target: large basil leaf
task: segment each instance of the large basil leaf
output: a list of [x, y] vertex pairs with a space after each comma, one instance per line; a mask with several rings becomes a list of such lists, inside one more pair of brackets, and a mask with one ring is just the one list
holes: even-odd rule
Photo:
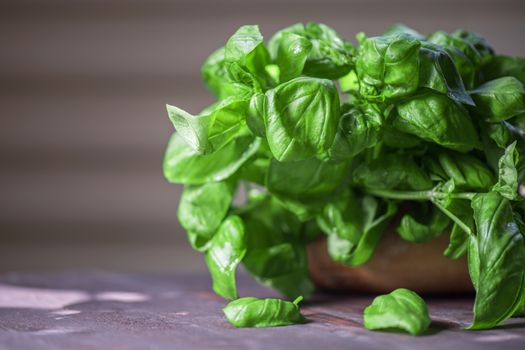
[[404, 189], [423, 190], [432, 188], [433, 184], [428, 176], [416, 163], [410, 156], [398, 154], [385, 154], [374, 160], [360, 164], [353, 172], [353, 180], [355, 183], [368, 188], [387, 189]]
[[229, 177], [237, 171], [257, 150], [260, 144], [260, 139], [254, 139], [250, 136], [241, 136], [234, 139], [222, 148], [214, 153], [206, 155], [200, 155], [189, 145], [185, 141], [176, 131], [172, 136], [168, 144], [163, 164], [164, 175], [168, 181], [173, 183], [192, 184], [192, 185], [221, 181]]
[[270, 327], [304, 323], [306, 320], [301, 314], [298, 305], [302, 298], [298, 298], [293, 302], [286, 301], [278, 299], [260, 299], [252, 297], [244, 297], [231, 302], [222, 310], [230, 323], [237, 327]]
[[233, 183], [229, 181], [215, 182], [200, 185], [194, 185], [186, 186], [181, 196], [177, 215], [180, 223], [190, 236], [190, 240], [196, 250], [204, 250], [206, 245], [218, 228], [226, 215], [233, 199]]
[[359, 54], [356, 61], [356, 69], [357, 75], [360, 81], [360, 93], [367, 98], [376, 99], [388, 99], [397, 98], [409, 95], [415, 92], [419, 85], [419, 50], [421, 46], [420, 41], [410, 35], [402, 34], [393, 36], [389, 35], [362, 39], [359, 49]]
[[444, 147], [462, 152], [466, 152], [476, 148], [481, 148], [481, 146], [475, 127], [467, 111], [444, 95], [430, 93], [423, 95], [419, 95], [397, 105], [397, 115], [393, 122], [394, 127], [400, 131], [415, 135], [426, 140], [436, 143]]
[[368, 148], [375, 146], [380, 140], [382, 133], [382, 122], [383, 118], [378, 106], [373, 104], [368, 104], [352, 108], [341, 116], [339, 123], [338, 131], [336, 135], [333, 143], [328, 153], [331, 160], [343, 160], [350, 159]]
[[514, 77], [504, 77], [489, 81], [470, 92], [476, 104], [475, 111], [491, 122], [497, 122], [506, 120], [518, 115], [525, 113], [525, 88], [524, 84]]
[[245, 99], [239, 99], [231, 97], [220, 102], [216, 105], [195, 116], [177, 107], [173, 106], [167, 105], [167, 109], [169, 117], [179, 135], [183, 137], [188, 144], [199, 154], [206, 154], [211, 153], [223, 147], [239, 134], [246, 123], [246, 115], [249, 101]]
[[504, 153], [499, 160], [498, 182], [494, 185], [493, 190], [501, 194], [502, 196], [511, 200], [515, 200], [519, 197], [518, 190], [519, 183], [518, 178], [518, 172], [516, 168], [519, 161], [519, 155], [516, 149], [516, 141], [506, 148]]
[[[405, 240], [410, 242], [421, 243], [433, 239], [442, 234], [450, 222], [449, 218], [438, 209], [435, 207], [429, 208], [419, 203], [419, 208], [415, 208], [415, 215], [418, 219], [417, 221], [412, 214], [405, 214], [402, 218], [397, 229], [399, 236]], [[420, 210], [423, 208], [427, 210]]]
[[421, 334], [427, 330], [431, 322], [426, 304], [422, 298], [414, 292], [400, 287], [389, 294], [379, 296], [374, 299], [371, 305], [365, 308], [363, 318], [365, 328], [370, 330], [393, 329], [405, 331], [415, 336]]
[[242, 220], [237, 216], [229, 216], [224, 221], [219, 228], [217, 232], [210, 241], [209, 247], [205, 254], [205, 260], [213, 282], [213, 288], [216, 293], [227, 299], [238, 299], [235, 277], [237, 267], [244, 257], [246, 253], [246, 241], [244, 227]]
[[477, 292], [474, 307], [474, 319], [470, 329], [481, 329], [492, 328], [511, 316], [519, 305], [520, 296], [525, 284], [525, 251], [524, 238], [515, 220], [510, 202], [495, 191], [484, 194], [477, 194], [472, 201], [472, 207], [477, 230], [477, 236], [474, 243], [469, 249], [475, 257], [469, 260], [469, 264], [478, 265], [471, 268], [474, 273], [473, 280]]
[[301, 77], [280, 85], [266, 93], [267, 106], [265, 116], [266, 134], [269, 146], [275, 158], [281, 161], [289, 161], [305, 159], [310, 157], [323, 155], [331, 145], [335, 136], [340, 115], [338, 92], [333, 82], [321, 79]]

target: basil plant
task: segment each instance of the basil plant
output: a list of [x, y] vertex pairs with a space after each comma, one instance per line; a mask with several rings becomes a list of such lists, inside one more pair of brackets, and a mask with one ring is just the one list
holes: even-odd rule
[[[186, 231], [190, 245], [203, 254], [217, 294], [231, 301], [239, 299], [235, 275], [240, 263], [258, 282], [276, 289], [290, 301], [300, 296], [308, 298], [314, 290], [307, 267], [307, 244], [321, 236], [326, 236], [328, 253], [334, 261], [353, 267], [368, 262], [394, 215], [400, 217], [397, 232], [402, 239], [416, 243], [431, 240], [445, 233], [450, 236], [450, 244], [443, 254], [453, 260], [466, 254], [472, 283], [476, 291], [472, 329], [488, 329], [525, 310], [525, 203], [519, 189], [525, 173], [525, 58], [498, 55], [481, 35], [460, 30], [452, 33], [440, 31], [424, 35], [402, 25], [391, 27], [383, 35], [372, 37], [359, 33], [355, 46], [324, 24], [306, 23], [283, 28], [265, 42], [257, 25], [242, 26], [204, 62], [201, 77], [218, 100], [196, 115], [174, 106], [166, 106], [175, 130], [167, 146], [163, 167], [167, 181], [184, 185], [177, 216]], [[224, 309], [229, 319], [240, 325], [283, 325], [302, 321], [297, 304], [261, 301], [251, 298]], [[412, 315], [407, 310], [396, 316], [401, 324]], [[397, 211], [410, 201], [417, 212]], [[243, 202], [233, 201], [240, 189], [245, 193]], [[382, 324], [380, 312], [373, 324]]]

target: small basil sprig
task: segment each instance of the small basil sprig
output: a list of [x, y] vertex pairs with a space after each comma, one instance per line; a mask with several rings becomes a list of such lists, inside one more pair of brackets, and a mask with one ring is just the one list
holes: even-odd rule
[[260, 299], [252, 297], [244, 297], [231, 302], [222, 310], [230, 323], [237, 327], [266, 327], [283, 326], [303, 323], [307, 321], [301, 314], [298, 304], [303, 298], [299, 297], [292, 302], [276, 299]]
[[372, 304], [365, 308], [363, 316], [365, 328], [372, 330], [386, 330], [391, 329], [404, 331], [414, 335], [419, 335], [427, 330], [431, 322], [426, 305], [423, 299], [414, 292], [403, 288], [395, 290], [389, 294], [376, 297], [373, 301]]

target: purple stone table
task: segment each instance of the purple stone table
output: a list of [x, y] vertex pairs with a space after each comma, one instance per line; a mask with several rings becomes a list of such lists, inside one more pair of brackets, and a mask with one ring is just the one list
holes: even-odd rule
[[[0, 277], [0, 350], [38, 350], [57, 349], [80, 350], [103, 349], [123, 350], [130, 349], [262, 349], [266, 350], [287, 349], [422, 349], [426, 350], [441, 349], [451, 350], [482, 349], [525, 349], [525, 319], [515, 317], [496, 329], [480, 332], [461, 330], [471, 319], [472, 296], [441, 298], [426, 296], [433, 324], [427, 334], [417, 337], [396, 333], [367, 331], [361, 326], [363, 308], [371, 302], [373, 296], [361, 295], [337, 295], [319, 294], [310, 302], [303, 305], [303, 312], [311, 322], [304, 325], [259, 329], [236, 329], [227, 322], [220, 310], [226, 303], [211, 292], [208, 276], [135, 275], [86, 271], [71, 271], [51, 274], [8, 274]], [[275, 296], [274, 292], [256, 285], [243, 275], [240, 279], [240, 294], [267, 297]]]

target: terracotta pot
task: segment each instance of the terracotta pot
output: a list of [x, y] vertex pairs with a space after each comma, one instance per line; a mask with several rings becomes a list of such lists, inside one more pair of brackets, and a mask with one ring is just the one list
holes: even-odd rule
[[466, 258], [451, 260], [443, 256], [443, 252], [448, 245], [449, 235], [445, 234], [428, 242], [419, 244], [403, 241], [391, 228], [382, 239], [372, 257], [366, 264], [356, 267], [348, 267], [332, 261], [327, 252], [325, 238], [321, 239], [309, 245], [308, 250], [310, 274], [315, 284], [322, 289], [383, 293], [387, 293], [397, 288], [404, 287], [420, 293], [459, 293], [472, 292], [473, 288], [468, 273]]

